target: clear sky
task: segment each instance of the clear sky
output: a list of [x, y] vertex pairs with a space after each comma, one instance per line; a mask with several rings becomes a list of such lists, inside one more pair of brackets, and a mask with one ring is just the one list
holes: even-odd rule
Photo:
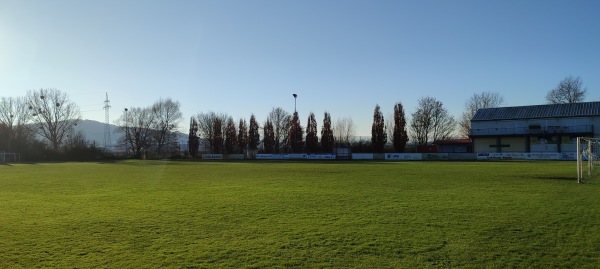
[[24, 96], [29, 89], [56, 88], [67, 93], [81, 108], [83, 118], [104, 122], [103, 102], [107, 92], [111, 103], [111, 122], [122, 115], [124, 107], [145, 107], [162, 97], [180, 101], [184, 119], [180, 125], [186, 130], [190, 116], [209, 111], [226, 112], [237, 120], [242, 117], [248, 120], [252, 112], [261, 123], [273, 107], [282, 107], [290, 112], [294, 110], [293, 92], [298, 94], [297, 107], [304, 126], [309, 112], [316, 114], [320, 130], [323, 111], [329, 111], [333, 119], [350, 116], [358, 127], [358, 135], [369, 135], [374, 106], [379, 103], [388, 122], [395, 102], [402, 102], [409, 119], [420, 97], [437, 97], [457, 120], [469, 95], [486, 91], [498, 92], [504, 97], [506, 106], [544, 104], [547, 92], [568, 75], [580, 76], [588, 90], [587, 101], [600, 101], [600, 1], [521, 1], [472, 1], [458, 0], [448, 1], [278, 0], [195, 1], [109, 0], [88, 1], [70, 0], [0, 0], [0, 96]]

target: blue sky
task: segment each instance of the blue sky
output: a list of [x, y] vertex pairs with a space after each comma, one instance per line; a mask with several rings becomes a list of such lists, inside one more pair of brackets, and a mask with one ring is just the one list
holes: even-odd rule
[[568, 75], [581, 76], [588, 91], [587, 101], [600, 101], [600, 1], [355, 1], [351, 0], [299, 1], [155, 1], [1, 0], [0, 5], [0, 96], [23, 96], [30, 89], [56, 88], [67, 93], [81, 108], [83, 118], [104, 121], [103, 102], [107, 91], [112, 105], [111, 121], [120, 116], [125, 107], [145, 107], [162, 97], [180, 101], [184, 118], [181, 125], [185, 130], [190, 116], [209, 111], [225, 112], [237, 119], [250, 117], [253, 112], [262, 123], [272, 108], [280, 106], [292, 113], [294, 106], [293, 92], [298, 94], [297, 105], [304, 126], [309, 112], [315, 112], [320, 127], [324, 110], [330, 112], [333, 119], [350, 116], [358, 127], [358, 135], [369, 135], [374, 105], [381, 105], [387, 122], [396, 102], [402, 102], [409, 119], [420, 97], [437, 97], [458, 120], [470, 95], [486, 91], [498, 92], [504, 97], [506, 106], [544, 104], [547, 92]]

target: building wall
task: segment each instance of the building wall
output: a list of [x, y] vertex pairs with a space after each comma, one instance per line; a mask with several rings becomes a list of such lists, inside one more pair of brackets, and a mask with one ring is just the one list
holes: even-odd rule
[[490, 145], [495, 145], [496, 143], [496, 138], [494, 137], [476, 137], [478, 138], [473, 138], [474, 148], [474, 152], [496, 152], [496, 148], [490, 147]]
[[[474, 152], [576, 152], [576, 137], [582, 134], [594, 132], [586, 136], [600, 137], [600, 116], [595, 117], [556, 118], [542, 119], [530, 119], [498, 121], [478, 121], [472, 122], [472, 133]], [[490, 145], [496, 145], [498, 136], [500, 139], [500, 150], [496, 147], [490, 147]], [[540, 127], [539, 133], [529, 128], [536, 125]], [[477, 137], [481, 135], [485, 137]]]
[[527, 152], [526, 141], [526, 137], [501, 137], [500, 142], [502, 146], [500, 152]]

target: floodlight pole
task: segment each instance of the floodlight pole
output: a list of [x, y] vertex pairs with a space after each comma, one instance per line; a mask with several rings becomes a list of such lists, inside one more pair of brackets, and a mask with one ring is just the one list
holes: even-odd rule
[[126, 158], [128, 155], [128, 145], [129, 141], [128, 124], [128, 108], [126, 108], [124, 109], [125, 113], [126, 129], [125, 145], [126, 147]]
[[296, 100], [298, 95], [294, 93], [293, 95], [294, 99], [294, 105], [295, 103], [294, 107], [294, 109], [295, 107], [294, 112], [297, 112], [296, 107]]
[[[294, 129], [294, 139], [293, 144], [294, 142], [294, 147], [297, 147], [298, 141], [298, 133], [297, 126], [294, 126], [293, 131]], [[297, 98], [298, 95], [294, 93], [293, 95], [294, 99], [294, 116], [297, 116], [296, 102]]]

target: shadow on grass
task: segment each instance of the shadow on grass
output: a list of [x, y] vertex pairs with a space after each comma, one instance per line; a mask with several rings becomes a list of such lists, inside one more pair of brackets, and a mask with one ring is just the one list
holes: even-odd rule
[[577, 181], [577, 178], [575, 177], [560, 177], [542, 176], [535, 176], [531, 178], [537, 179], [548, 180], [558, 180], [573, 181]]

